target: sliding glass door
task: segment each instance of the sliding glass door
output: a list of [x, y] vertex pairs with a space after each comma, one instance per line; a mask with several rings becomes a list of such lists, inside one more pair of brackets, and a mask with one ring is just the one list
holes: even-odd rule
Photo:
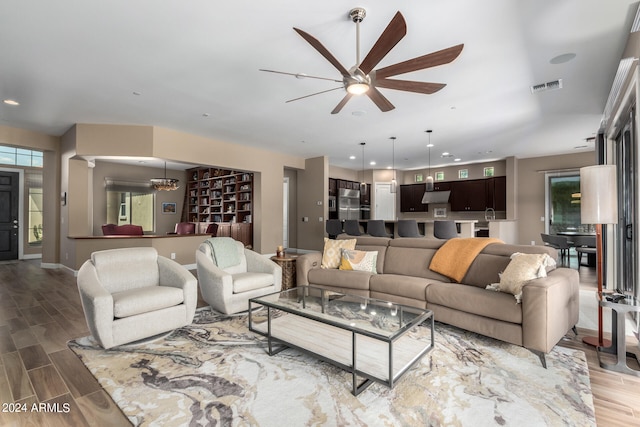
[[635, 120], [635, 109], [631, 109], [627, 122], [615, 139], [615, 162], [618, 166], [618, 210], [620, 218], [617, 234], [617, 282], [615, 288], [620, 291], [630, 293], [639, 296], [636, 283], [637, 249], [637, 240], [634, 228], [637, 213], [635, 208], [637, 200], [635, 178], [637, 167], [633, 124]]

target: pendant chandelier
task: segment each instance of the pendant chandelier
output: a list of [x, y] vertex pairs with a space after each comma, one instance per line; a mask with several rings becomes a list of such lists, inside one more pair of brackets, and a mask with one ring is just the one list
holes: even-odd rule
[[428, 175], [426, 179], [426, 191], [434, 191], [434, 180], [432, 175], [431, 174], [430, 166], [431, 160], [431, 147], [433, 147], [433, 144], [431, 142], [431, 136], [432, 130], [426, 130], [427, 134], [428, 134], [429, 140], [427, 145], [428, 149]]
[[166, 173], [166, 161], [164, 164], [164, 178], [154, 178], [150, 179], [152, 187], [156, 190], [163, 191], [173, 191], [179, 188], [178, 184], [179, 180], [172, 178], [167, 178]]
[[395, 161], [395, 142], [396, 138], [397, 137], [393, 136], [389, 138], [392, 140], [392, 166], [393, 174], [391, 182], [390, 191], [390, 193], [396, 193], [397, 191], [397, 182], [396, 178]]

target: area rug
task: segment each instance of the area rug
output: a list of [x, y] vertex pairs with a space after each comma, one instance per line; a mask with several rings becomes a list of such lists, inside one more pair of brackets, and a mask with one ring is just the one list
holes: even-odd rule
[[[435, 347], [391, 389], [376, 383], [356, 397], [351, 394], [351, 374], [292, 349], [287, 349], [271, 357], [266, 352], [266, 341], [247, 330], [247, 316], [228, 317], [206, 308], [198, 310], [194, 323], [154, 342], [122, 346], [108, 350], [101, 349], [90, 336], [72, 341], [68, 344], [134, 425], [157, 426], [207, 425], [214, 426], [558, 426], [595, 426], [595, 416], [586, 357], [582, 351], [556, 347], [547, 357], [548, 370], [543, 368], [537, 356], [525, 349], [442, 324], [436, 323]], [[429, 327], [417, 327], [416, 334], [430, 334]]]

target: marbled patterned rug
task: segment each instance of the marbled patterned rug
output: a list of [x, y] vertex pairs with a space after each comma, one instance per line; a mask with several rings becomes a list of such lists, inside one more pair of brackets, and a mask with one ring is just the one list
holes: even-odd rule
[[[102, 350], [90, 336], [70, 342], [69, 346], [80, 358], [134, 425], [160, 426], [197, 425], [220, 426], [575, 426], [595, 426], [593, 400], [585, 354], [580, 351], [556, 347], [547, 357], [548, 370], [542, 367], [538, 358], [526, 349], [436, 323], [435, 348], [391, 388], [376, 383], [356, 397], [351, 394], [351, 375], [339, 369], [289, 348], [272, 357], [268, 356], [264, 339], [248, 331], [246, 316], [227, 317], [206, 309], [198, 310], [194, 323], [154, 342]], [[419, 327], [417, 333], [430, 333], [428, 327]]]

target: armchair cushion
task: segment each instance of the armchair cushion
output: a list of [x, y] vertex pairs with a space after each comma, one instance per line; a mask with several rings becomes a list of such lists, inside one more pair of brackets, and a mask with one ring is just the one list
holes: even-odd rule
[[181, 288], [166, 286], [150, 286], [141, 288], [131, 289], [112, 294], [114, 309], [114, 318], [122, 318], [140, 314], [174, 306], [184, 302], [184, 293]]
[[233, 293], [240, 293], [262, 288], [273, 285], [274, 279], [273, 274], [265, 273], [245, 272], [247, 273], [239, 273], [233, 276]]
[[154, 248], [149, 247], [147, 248], [137, 248], [115, 249], [96, 252], [92, 253], [91, 260], [97, 272], [99, 281], [104, 288], [111, 293], [120, 292], [125, 290], [151, 286], [157, 286], [159, 283], [159, 271], [157, 261], [158, 257], [157, 252]]

